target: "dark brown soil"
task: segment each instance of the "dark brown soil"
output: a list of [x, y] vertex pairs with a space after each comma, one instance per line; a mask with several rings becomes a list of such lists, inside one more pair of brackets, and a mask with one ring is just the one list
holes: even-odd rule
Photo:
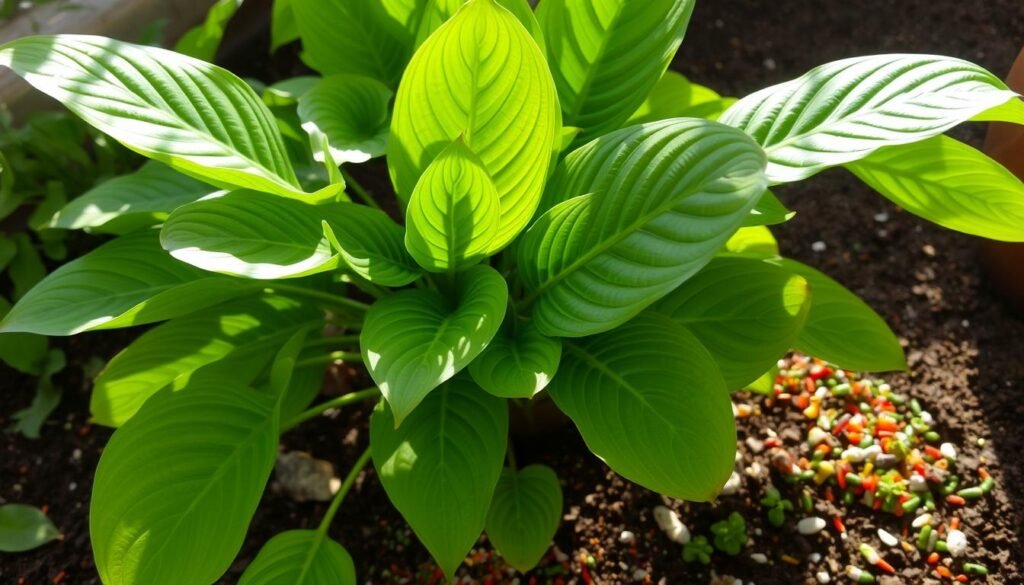
[[[840, 170], [779, 192], [799, 216], [777, 232], [785, 254], [818, 266], [857, 292], [881, 313], [905, 342], [913, 372], [889, 378], [895, 389], [919, 398], [935, 416], [945, 437], [962, 447], [964, 460], [984, 461], [1000, 484], [991, 497], [963, 511], [964, 528], [972, 544], [971, 555], [993, 569], [987, 583], [1024, 584], [1024, 435], [1019, 424], [1024, 418], [1024, 322], [1014, 319], [993, 296], [978, 266], [975, 240], [938, 229], [895, 208]], [[818, 63], [849, 56], [886, 52], [933, 52], [967, 58], [998, 72], [1006, 71], [1024, 40], [1024, 9], [1019, 0], [956, 1], [952, 0], [702, 0], [676, 66], [691, 78], [735, 96], [796, 76]], [[126, 336], [93, 334], [62, 342], [75, 365], [61, 375], [66, 397], [37, 442], [4, 434], [0, 471], [0, 500], [46, 505], [65, 539], [30, 553], [0, 557], [0, 583], [97, 583], [88, 545], [87, 509], [93, 470], [110, 431], [88, 425], [88, 388], [79, 369], [91, 356], [110, 358]], [[709, 583], [710, 571], [681, 562], [680, 547], [658, 531], [651, 513], [662, 497], [620, 479], [587, 453], [576, 432], [566, 428], [555, 435], [517, 445], [521, 465], [538, 460], [554, 466], [565, 481], [565, 520], [555, 540], [569, 567], [564, 583], [583, 583], [581, 557], [594, 556], [594, 566], [587, 571], [594, 583], [630, 583], [643, 570], [639, 583]], [[388, 502], [373, 472], [366, 472], [333, 524], [332, 534], [352, 552], [362, 582], [399, 582], [382, 575], [429, 573], [429, 557]], [[793, 554], [801, 563], [757, 565], [746, 556], [716, 561], [713, 570], [762, 585], [813, 582], [815, 569], [802, 560], [813, 550], [844, 564], [849, 557], [830, 535], [808, 543], [787, 536], [770, 555]], [[366, 443], [365, 410], [351, 409], [335, 420], [321, 419], [283, 438], [284, 449], [304, 449], [346, 471]], [[223, 583], [233, 583], [263, 542], [278, 531], [316, 525], [325, 506], [296, 503], [268, 491], [240, 557]], [[695, 507], [682, 515], [691, 528], [701, 528], [739, 507], [756, 526], [758, 514], [743, 505], [760, 494], [761, 486], [749, 480], [741, 495], [723, 499], [720, 507]], [[2, 372], [8, 405], [20, 407], [31, 401], [32, 385], [24, 376]], [[888, 583], [934, 582], [916, 564]], [[867, 530], [886, 521], [862, 512], [849, 521], [852, 531]], [[559, 558], [545, 562], [552, 574], [536, 573], [537, 583], [558, 582]], [[758, 432], [763, 420], [741, 424], [741, 438]], [[623, 529], [638, 535], [634, 547], [618, 544]], [[828, 250], [814, 253], [811, 243], [824, 241]], [[464, 572], [485, 575], [480, 564]], [[978, 129], [962, 133], [977, 141]], [[486, 561], [485, 544], [476, 559]], [[832, 582], [848, 582], [834, 572]], [[875, 220], [884, 211], [888, 221]]]

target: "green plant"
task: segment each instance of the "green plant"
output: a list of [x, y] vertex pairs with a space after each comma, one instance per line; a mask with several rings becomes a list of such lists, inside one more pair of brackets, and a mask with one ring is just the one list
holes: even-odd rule
[[694, 537], [683, 546], [683, 561], [689, 563], [698, 562], [704, 565], [710, 564], [711, 559], [714, 549], [705, 536], [699, 535]]
[[714, 547], [720, 551], [732, 556], [739, 554], [740, 550], [746, 545], [747, 537], [745, 520], [739, 513], [734, 511], [725, 519], [715, 523], [711, 527], [711, 531], [714, 536]]
[[[728, 391], [755, 383], [792, 346], [854, 370], [905, 369], [902, 347], [883, 321], [852, 293], [811, 267], [781, 257], [767, 226], [784, 223], [791, 215], [767, 189], [843, 165], [909, 210], [955, 230], [1023, 241], [1024, 185], [980, 153], [940, 134], [965, 120], [1024, 121], [1024, 104], [999, 79], [971, 63], [945, 57], [893, 55], [842, 60], [735, 102], [665, 71], [688, 26], [693, 0], [654, 0], [633, 12], [624, 0], [543, 0], [535, 16], [525, 0], [332, 1], [295, 0], [278, 6], [282, 41], [294, 23], [308, 63], [325, 75], [272, 85], [261, 96], [226, 70], [173, 53], [89, 36], [29, 37], [0, 47], [0, 61], [126, 146], [210, 187], [175, 199], [154, 195], [155, 186], [117, 192], [93, 202], [112, 223], [133, 210], [124, 234], [51, 274], [24, 297], [3, 321], [2, 331], [59, 335], [160, 322], [114, 358], [96, 379], [92, 407], [97, 422], [118, 427], [96, 471], [90, 529], [100, 575], [106, 584], [213, 583], [232, 563], [269, 475], [280, 435], [327, 410], [382, 396], [370, 420], [370, 446], [349, 477], [371, 458], [387, 494], [450, 578], [485, 526], [519, 569], [529, 568], [554, 532], [562, 496], [548, 472], [502, 470], [508, 449], [508, 410], [550, 399], [573, 420], [591, 450], [621, 475], [668, 496], [700, 501], [714, 499], [734, 468], [735, 432]], [[325, 532], [348, 489], [343, 488], [316, 532], [287, 532], [269, 542], [241, 582], [263, 584], [268, 565], [300, 582], [356, 582], [350, 558]], [[362, 360], [378, 386], [311, 406], [325, 362]], [[339, 168], [385, 154], [403, 223], [383, 212], [390, 198], [375, 197]], [[326, 172], [306, 172], [315, 159]]]

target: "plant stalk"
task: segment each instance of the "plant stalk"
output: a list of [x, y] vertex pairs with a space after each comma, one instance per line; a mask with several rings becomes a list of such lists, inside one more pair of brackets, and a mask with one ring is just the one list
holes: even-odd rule
[[360, 471], [364, 468], [371, 458], [371, 452], [368, 447], [360, 456], [353, 466], [344, 480], [338, 491], [334, 496], [329, 507], [324, 516], [317, 530], [319, 536], [325, 535], [344, 498], [353, 485]]
[[361, 312], [365, 312], [369, 309], [369, 305], [337, 295], [303, 287], [276, 283], [266, 289], [274, 291], [326, 301], [335, 305]]
[[372, 387], [361, 391], [353, 392], [319, 404], [301, 413], [282, 425], [282, 434], [309, 420], [314, 418], [333, 408], [339, 408], [374, 398], [380, 395], [380, 390], [376, 387]]

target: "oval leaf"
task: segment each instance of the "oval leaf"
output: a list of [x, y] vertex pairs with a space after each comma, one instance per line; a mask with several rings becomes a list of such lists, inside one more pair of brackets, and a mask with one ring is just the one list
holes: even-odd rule
[[321, 320], [320, 310], [280, 297], [264, 297], [243, 300], [215, 307], [162, 324], [146, 332], [110, 360], [94, 381], [90, 407], [95, 423], [114, 427], [122, 425], [133, 416], [147, 399], [166, 387], [182, 389], [197, 371], [226, 359], [231, 359], [234, 377], [238, 383], [247, 383], [256, 377], [276, 350], [295, 330]]
[[395, 424], [400, 424], [434, 388], [448, 380], [465, 367], [486, 348], [502, 323], [507, 306], [508, 294], [506, 283], [496, 271], [486, 266], [479, 266], [459, 275], [453, 300], [443, 298], [437, 291], [425, 289], [403, 291], [384, 298], [374, 304], [367, 313], [360, 341], [364, 362], [394, 412]]
[[614, 332], [578, 341], [566, 342], [560, 371], [548, 389], [559, 408], [574, 421], [591, 451], [622, 476], [666, 496], [693, 501], [711, 501], [718, 495], [733, 469], [736, 437], [730, 398], [714, 360], [691, 333], [659, 315], [643, 314]]
[[179, 260], [207, 271], [262, 280], [299, 277], [336, 268], [337, 260], [320, 222], [333, 206], [318, 206], [261, 192], [241, 190], [207, 198], [176, 209], [162, 227], [160, 237], [162, 247]]
[[786, 222], [794, 217], [796, 213], [786, 208], [778, 198], [770, 191], [766, 191], [761, 197], [754, 209], [744, 222], [744, 227], [765, 226], [778, 225]]
[[982, 68], [965, 61], [939, 56], [897, 54], [854, 58], [833, 62], [814, 69], [801, 78], [757, 92], [739, 101], [720, 118], [722, 122], [746, 131], [765, 148], [769, 158], [768, 177], [773, 184], [802, 180], [828, 168], [862, 159], [882, 147], [915, 142], [938, 135], [965, 121], [1016, 98], [1001, 80]]
[[28, 551], [34, 549], [58, 538], [59, 532], [47, 516], [39, 509], [31, 506], [20, 504], [5, 504], [0, 507], [0, 552], [13, 553]]
[[391, 410], [383, 400], [371, 418], [370, 439], [373, 461], [382, 484], [390, 499], [446, 574], [449, 580], [479, 537], [484, 527], [490, 503], [500, 476], [507, 443], [508, 417], [506, 402], [488, 394], [467, 380], [451, 380], [431, 393], [399, 429]]
[[149, 162], [134, 173], [114, 178], [101, 184], [71, 201], [50, 220], [49, 227], [64, 229], [91, 229], [95, 231], [110, 233], [122, 233], [161, 223], [175, 208], [198, 200], [215, 192], [216, 188], [180, 173], [161, 163]]
[[779, 259], [778, 263], [784, 268], [806, 279], [812, 290], [812, 301], [806, 324], [797, 339], [795, 346], [800, 351], [835, 364], [845, 369], [861, 371], [905, 371], [907, 367], [903, 350], [897, 338], [882, 318], [869, 306], [856, 295], [826, 275], [806, 265], [791, 259]]
[[497, 189], [501, 214], [500, 229], [492, 234], [491, 253], [504, 248], [526, 225], [537, 208], [561, 128], [554, 85], [540, 49], [515, 17], [492, 0], [472, 0], [418, 49], [403, 77], [395, 102], [388, 153], [389, 169], [398, 195], [407, 202], [426, 167], [458, 136], [464, 136], [467, 147], [479, 157]]
[[265, 544], [239, 580], [239, 585], [357, 585], [354, 564], [350, 555], [342, 546], [319, 531], [307, 530], [291, 530], [275, 536]]
[[592, 138], [618, 128], [637, 110], [665, 72], [682, 41], [695, 4], [694, 0], [648, 0], [640, 10], [627, 0], [546, 0], [540, 4], [537, 16], [545, 35], [548, 58], [555, 80], [566, 125], [583, 128], [585, 137]]
[[1015, 242], [1024, 242], [1024, 183], [996, 161], [969, 146], [943, 135], [922, 142], [883, 149], [860, 161], [850, 164], [847, 168], [868, 185], [904, 209], [949, 229], [996, 240]]
[[237, 555], [272, 468], [278, 447], [278, 419], [271, 396], [222, 384], [189, 387], [183, 392], [162, 391], [145, 403], [136, 416], [114, 434], [103, 453], [96, 474], [90, 512], [90, 532], [97, 568], [104, 585], [180, 585], [184, 583], [212, 583], [222, 576]]
[[[448, 20], [465, 4], [467, 0], [426, 0], [417, 36], [417, 45], [421, 44], [435, 31]], [[527, 0], [497, 0], [500, 5], [514, 15], [526, 29], [543, 50], [544, 45], [543, 33], [531, 7]]]
[[[386, 152], [389, 123], [389, 103], [393, 94], [387, 86], [371, 78], [353, 75], [335, 75], [321, 80], [299, 99], [298, 113], [304, 130], [312, 136], [323, 135], [327, 137], [333, 160], [340, 165], [346, 163], [363, 163]], [[314, 140], [314, 158], [319, 162], [325, 162], [324, 154]]]
[[708, 262], [746, 218], [765, 188], [763, 151], [746, 136], [718, 123], [693, 119], [676, 119], [629, 128], [609, 134], [571, 153], [555, 171], [548, 193], [563, 197], [579, 196], [556, 206], [538, 219], [525, 234], [519, 257], [523, 279], [531, 292], [526, 302], [535, 301], [534, 314], [539, 330], [547, 335], [576, 337], [605, 332], [629, 320], [651, 303], [674, 289]]
[[742, 227], [726, 242], [723, 252], [742, 254], [749, 254], [759, 256], [775, 256], [779, 254], [779, 248], [776, 238], [766, 226]]
[[358, 204], [343, 202], [336, 204], [337, 211], [325, 219], [325, 232], [348, 266], [360, 276], [374, 283], [390, 287], [402, 287], [416, 280], [422, 275], [422, 271], [407, 251], [403, 240], [404, 230], [382, 211]]
[[535, 567], [548, 549], [561, 521], [563, 502], [561, 487], [555, 472], [549, 467], [542, 465], [531, 465], [517, 471], [505, 468], [494, 494], [485, 527], [489, 538], [501, 555], [511, 566], [524, 573]]
[[37, 89], [60, 101], [84, 120], [140, 154], [165, 163], [182, 172], [223, 187], [248, 188], [285, 195], [302, 194], [271, 113], [247, 83], [220, 67], [164, 49], [135, 45], [101, 37], [78, 35], [24, 37], [0, 47], [0, 65], [11, 68]]
[[720, 257], [713, 260], [703, 270], [653, 306], [652, 310], [669, 317], [695, 335], [715, 360], [729, 389], [741, 389], [756, 380], [793, 346], [806, 321], [811, 302], [811, 292], [805, 279], [777, 266], [754, 258], [734, 257]]
[[500, 225], [500, 202], [494, 185], [479, 159], [460, 138], [439, 155], [426, 170], [417, 184], [407, 209], [405, 242], [408, 250], [420, 265], [428, 271], [443, 272], [463, 270], [485, 258], [492, 243], [493, 235]]
[[160, 321], [187, 314], [260, 289], [245, 281], [211, 274], [180, 262], [161, 250], [157, 230], [143, 230], [120, 237], [61, 267], [49, 275], [20, 300], [0, 324], [0, 332], [27, 332], [53, 336], [73, 335], [84, 331], [132, 326]]
[[337, 74], [354, 74], [374, 78], [392, 87], [396, 85], [409, 54], [409, 48], [400, 36], [394, 24], [389, 24], [390, 17], [381, 1], [369, 2], [362, 0], [292, 0], [292, 6], [304, 48], [303, 58], [307, 64], [325, 76]]
[[544, 337], [531, 322], [523, 322], [514, 332], [507, 326], [497, 334], [484, 352], [470, 364], [469, 370], [475, 382], [487, 391], [499, 397], [529, 399], [547, 387], [557, 372], [562, 352], [562, 343], [560, 339]]

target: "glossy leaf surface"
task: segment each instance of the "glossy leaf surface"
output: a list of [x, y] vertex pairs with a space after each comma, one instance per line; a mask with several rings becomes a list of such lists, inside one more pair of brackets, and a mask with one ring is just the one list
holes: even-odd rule
[[[299, 99], [298, 113], [304, 130], [312, 136], [323, 135], [327, 138], [333, 160], [339, 165], [347, 163], [363, 163], [386, 152], [389, 129], [389, 104], [393, 93], [387, 86], [377, 80], [363, 76], [338, 74], [322, 79]], [[319, 162], [324, 162], [325, 156], [314, 139], [314, 158]]]
[[356, 574], [351, 556], [340, 544], [318, 531], [310, 530], [292, 530], [276, 535], [265, 544], [239, 580], [239, 585], [357, 585]]
[[496, 489], [487, 518], [486, 529], [488, 537], [505, 560], [519, 571], [524, 573], [537, 566], [548, 549], [561, 521], [563, 505], [563, 496], [558, 478], [552, 468], [542, 465], [530, 465], [520, 470], [504, 469]]
[[345, 202], [337, 204], [337, 213], [332, 214], [327, 221], [325, 230], [335, 249], [339, 251], [346, 264], [356, 273], [374, 283], [391, 287], [405, 286], [421, 276], [422, 271], [405, 248], [402, 228], [383, 212], [366, 206]]
[[562, 352], [562, 343], [560, 339], [547, 337], [541, 334], [532, 323], [521, 323], [514, 332], [507, 325], [501, 329], [484, 352], [470, 364], [469, 370], [475, 382], [482, 388], [498, 397], [529, 399], [547, 387], [557, 372]]

